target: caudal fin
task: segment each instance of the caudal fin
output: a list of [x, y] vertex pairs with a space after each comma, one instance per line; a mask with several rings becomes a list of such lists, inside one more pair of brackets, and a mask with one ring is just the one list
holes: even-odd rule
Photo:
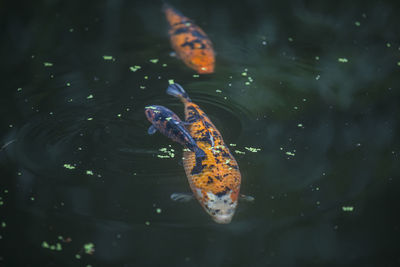
[[191, 100], [188, 95], [183, 88], [179, 84], [175, 83], [169, 85], [166, 92], [167, 92], [167, 94], [171, 95], [180, 99], [182, 100], [180, 101], [187, 102], [185, 101], [191, 102]]

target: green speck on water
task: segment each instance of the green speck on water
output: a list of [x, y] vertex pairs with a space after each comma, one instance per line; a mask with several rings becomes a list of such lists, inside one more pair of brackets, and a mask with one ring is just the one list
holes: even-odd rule
[[141, 88], [139, 89], [145, 89], [146, 87], [142, 85], [138, 86]]
[[64, 168], [71, 169], [75, 169], [75, 166], [74, 166], [70, 164], [67, 164], [67, 163], [63, 165]]
[[231, 145], [229, 146], [236, 147], [236, 144], [232, 143], [228, 145]]
[[301, 128], [302, 126], [303, 128], [303, 124], [299, 123], [297, 126]]
[[159, 59], [155, 58], [157, 59], [151, 59], [149, 60], [150, 62], [155, 64], [158, 63]]
[[60, 243], [56, 243], [55, 251], [56, 250], [57, 251], [61, 251], [62, 249], [62, 245]]
[[174, 80], [173, 79], [169, 79], [168, 81], [169, 85], [170, 85], [174, 84]]
[[31, 197], [30, 200], [33, 201], [36, 199], [33, 197]]
[[93, 97], [93, 95], [91, 93], [88, 97], [87, 95], [87, 99], [92, 99]]
[[7, 188], [6, 190], [5, 188], [4, 193], [7, 194], [8, 192]]
[[20, 172], [18, 172], [17, 175], [20, 176], [23, 174]]
[[400, 66], [400, 61], [396, 63], [398, 64], [396, 65]]
[[22, 88], [17, 88], [18, 93], [19, 92], [22, 91]]
[[89, 175], [93, 175], [93, 171], [89, 170], [86, 170], [86, 174]]
[[167, 67], [168, 66], [165, 62], [164, 64], [163, 62], [162, 67]]
[[295, 156], [295, 153], [288, 151], [284, 154], [291, 156]]
[[362, 16], [364, 19], [368, 17], [367, 16], [364, 12], [362, 15]]
[[244, 154], [246, 153], [238, 150], [235, 150], [235, 153], [240, 154]]
[[68, 87], [71, 86], [71, 85], [68, 81], [66, 84]]
[[160, 214], [162, 212], [161, 208], [157, 208], [156, 211], [156, 213]]
[[123, 115], [121, 114], [117, 114], [117, 118], [118, 116], [119, 118]]
[[199, 78], [201, 76], [197, 74], [193, 74], [194, 79], [195, 78]]
[[94, 118], [90, 117], [86, 119], [89, 121], [94, 120], [92, 119]]
[[288, 40], [289, 42], [293, 42], [295, 40], [291, 37], [289, 37]]
[[296, 110], [299, 108], [296, 106], [292, 107]]
[[144, 76], [144, 79], [148, 80], [146, 79], [150, 78], [148, 76]]
[[355, 24], [355, 26], [359, 27], [361, 24], [359, 21], [356, 21]]
[[320, 79], [320, 75], [318, 74], [315, 78], [315, 80], [319, 80]]
[[320, 205], [320, 201], [317, 201], [316, 204], [319, 205]]
[[256, 153], [257, 152], [262, 150], [260, 148], [246, 147], [245, 148], [245, 149], [251, 152]]
[[250, 82], [246, 81], [245, 84], [247, 86], [251, 85], [250, 84]]
[[10, 124], [9, 127], [12, 128], [13, 126], [14, 125]]
[[247, 72], [242, 72], [241, 75], [243, 76], [247, 76]]
[[147, 220], [145, 223], [146, 226], [149, 226], [150, 224], [149, 220], [148, 222]]
[[113, 56], [105, 55], [103, 55], [103, 59], [106, 60], [114, 60]]
[[81, 259], [81, 255], [77, 254], [75, 256], [76, 259]]
[[49, 248], [50, 247], [49, 244], [45, 241], [43, 241], [41, 245], [43, 248]]
[[218, 89], [215, 91], [218, 93], [222, 93], [222, 91]]
[[137, 70], [141, 69], [141, 66], [136, 65], [134, 66], [129, 67], [129, 68], [132, 72], [136, 72]]
[[319, 56], [315, 56], [315, 60], [319, 60], [320, 59]]
[[53, 63], [49, 62], [45, 62], [43, 63], [45, 67], [52, 67], [53, 65]]
[[3, 201], [0, 201], [0, 206], [1, 206], [5, 203]]
[[349, 62], [348, 61], [348, 59], [346, 58], [338, 58], [338, 62], [345, 63]]
[[386, 43], [386, 45], [389, 49], [391, 46], [391, 44], [390, 43]]
[[84, 244], [84, 247], [85, 253], [90, 254], [92, 254], [94, 251], [94, 244], [92, 243], [86, 243], [88, 244]]
[[74, 30], [75, 29], [71, 28], [70, 27], [69, 32], [73, 33], [71, 32], [74, 32]]
[[7, 226], [6, 223], [7, 222], [2, 222], [1, 225], [2, 228], [5, 228]]
[[63, 236], [59, 235], [61, 236], [58, 236], [59, 241], [60, 240], [63, 240]]
[[354, 209], [354, 207], [352, 206], [343, 206], [342, 209], [344, 212], [352, 212]]

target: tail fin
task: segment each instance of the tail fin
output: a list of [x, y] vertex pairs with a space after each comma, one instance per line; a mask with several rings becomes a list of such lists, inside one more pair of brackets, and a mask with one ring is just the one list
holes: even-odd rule
[[181, 101], [186, 102], [186, 101], [191, 102], [191, 100], [188, 95], [183, 88], [179, 84], [175, 83], [174, 84], [170, 84], [167, 89], [167, 94], [168, 94], [181, 99]]

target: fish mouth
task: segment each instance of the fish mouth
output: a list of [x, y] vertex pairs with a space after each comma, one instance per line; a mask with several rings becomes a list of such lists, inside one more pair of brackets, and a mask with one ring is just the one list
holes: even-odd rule
[[223, 224], [228, 224], [232, 221], [233, 215], [234, 214], [230, 215], [226, 214], [227, 215], [217, 215], [212, 217], [212, 218], [216, 223]]

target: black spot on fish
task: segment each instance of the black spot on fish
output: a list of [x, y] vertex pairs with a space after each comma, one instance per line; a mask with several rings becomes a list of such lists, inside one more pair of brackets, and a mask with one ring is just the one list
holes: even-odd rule
[[225, 187], [225, 189], [215, 194], [219, 197], [221, 197], [227, 194], [227, 192], [231, 189], [229, 187]]
[[185, 27], [180, 27], [182, 28], [179, 28], [176, 30], [175, 31], [173, 34], [173, 35], [177, 35], [189, 32], [189, 29]]
[[209, 176], [208, 175], [208, 179], [207, 184], [210, 184], [214, 182], [212, 178]]
[[196, 37], [204, 39], [205, 38], [207, 37], [199, 32], [200, 31], [194, 30], [193, 32], [192, 30], [192, 35]]

